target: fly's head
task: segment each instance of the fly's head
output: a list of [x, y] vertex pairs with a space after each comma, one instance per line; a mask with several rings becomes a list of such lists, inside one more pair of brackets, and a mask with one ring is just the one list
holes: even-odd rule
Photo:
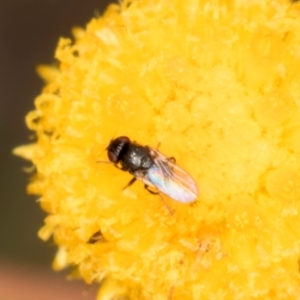
[[121, 136], [117, 138], [110, 141], [110, 143], [107, 148], [106, 148], [109, 161], [110, 161], [115, 164], [119, 163], [122, 159], [123, 155], [125, 154], [127, 150], [129, 145], [131, 142], [129, 138], [125, 136]]

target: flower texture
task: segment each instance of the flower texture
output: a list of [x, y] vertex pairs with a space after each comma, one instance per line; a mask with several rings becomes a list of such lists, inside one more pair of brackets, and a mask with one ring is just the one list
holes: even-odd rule
[[[60, 39], [56, 52], [59, 67], [41, 66], [37, 70], [47, 83], [35, 102], [35, 109], [26, 116], [27, 126], [36, 133], [36, 142], [17, 148], [14, 152], [33, 162], [37, 169], [28, 187], [28, 192], [40, 195], [40, 205], [48, 214], [38, 235], [45, 241], [51, 237], [59, 247], [53, 266], [58, 270], [69, 266], [88, 283], [101, 282], [98, 299], [299, 299], [300, 291], [299, 261], [300, 222], [300, 5], [286, 0], [243, 1], [239, 0], [142, 0], [123, 2], [119, 5], [110, 5], [103, 16], [92, 19], [85, 29], [73, 29], [74, 40]], [[122, 191], [132, 176], [102, 161], [107, 160], [106, 148], [112, 138], [125, 135], [140, 143], [154, 148], [161, 142], [159, 150], [168, 157], [174, 156], [178, 164], [194, 178], [199, 188], [199, 195], [194, 205], [184, 204], [163, 196], [175, 214], [170, 214], [160, 197], [147, 192], [140, 181]]]

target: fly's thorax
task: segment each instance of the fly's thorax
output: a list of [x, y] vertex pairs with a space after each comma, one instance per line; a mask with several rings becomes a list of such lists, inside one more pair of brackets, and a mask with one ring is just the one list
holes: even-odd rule
[[128, 149], [121, 162], [122, 167], [132, 173], [133, 172], [140, 170], [146, 170], [150, 168], [153, 164], [154, 162], [149, 152], [149, 148], [136, 144], [133, 143], [129, 145]]

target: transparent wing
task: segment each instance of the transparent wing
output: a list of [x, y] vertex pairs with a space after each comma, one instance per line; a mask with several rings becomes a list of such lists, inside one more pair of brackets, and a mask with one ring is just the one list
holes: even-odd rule
[[197, 186], [195, 182], [190, 175], [172, 161], [166, 157], [156, 150], [151, 149], [155, 154], [154, 160], [154, 164], [148, 171], [146, 177], [143, 181], [148, 181], [160, 191], [165, 194], [174, 199], [180, 202], [187, 203], [194, 202], [198, 195], [198, 190]]

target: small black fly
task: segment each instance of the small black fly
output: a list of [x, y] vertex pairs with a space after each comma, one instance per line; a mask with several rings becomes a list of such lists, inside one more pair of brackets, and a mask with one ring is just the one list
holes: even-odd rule
[[109, 161], [113, 163], [119, 169], [128, 172], [134, 176], [130, 181], [125, 188], [133, 184], [138, 179], [144, 182], [145, 188], [151, 193], [155, 193], [148, 188], [153, 187], [164, 194], [177, 201], [185, 203], [190, 203], [195, 201], [198, 195], [198, 189], [196, 183], [189, 174], [175, 164], [175, 159], [166, 157], [157, 150], [149, 147], [140, 145], [136, 142], [132, 142], [127, 136], [121, 136], [112, 140], [106, 149], [107, 151]]

